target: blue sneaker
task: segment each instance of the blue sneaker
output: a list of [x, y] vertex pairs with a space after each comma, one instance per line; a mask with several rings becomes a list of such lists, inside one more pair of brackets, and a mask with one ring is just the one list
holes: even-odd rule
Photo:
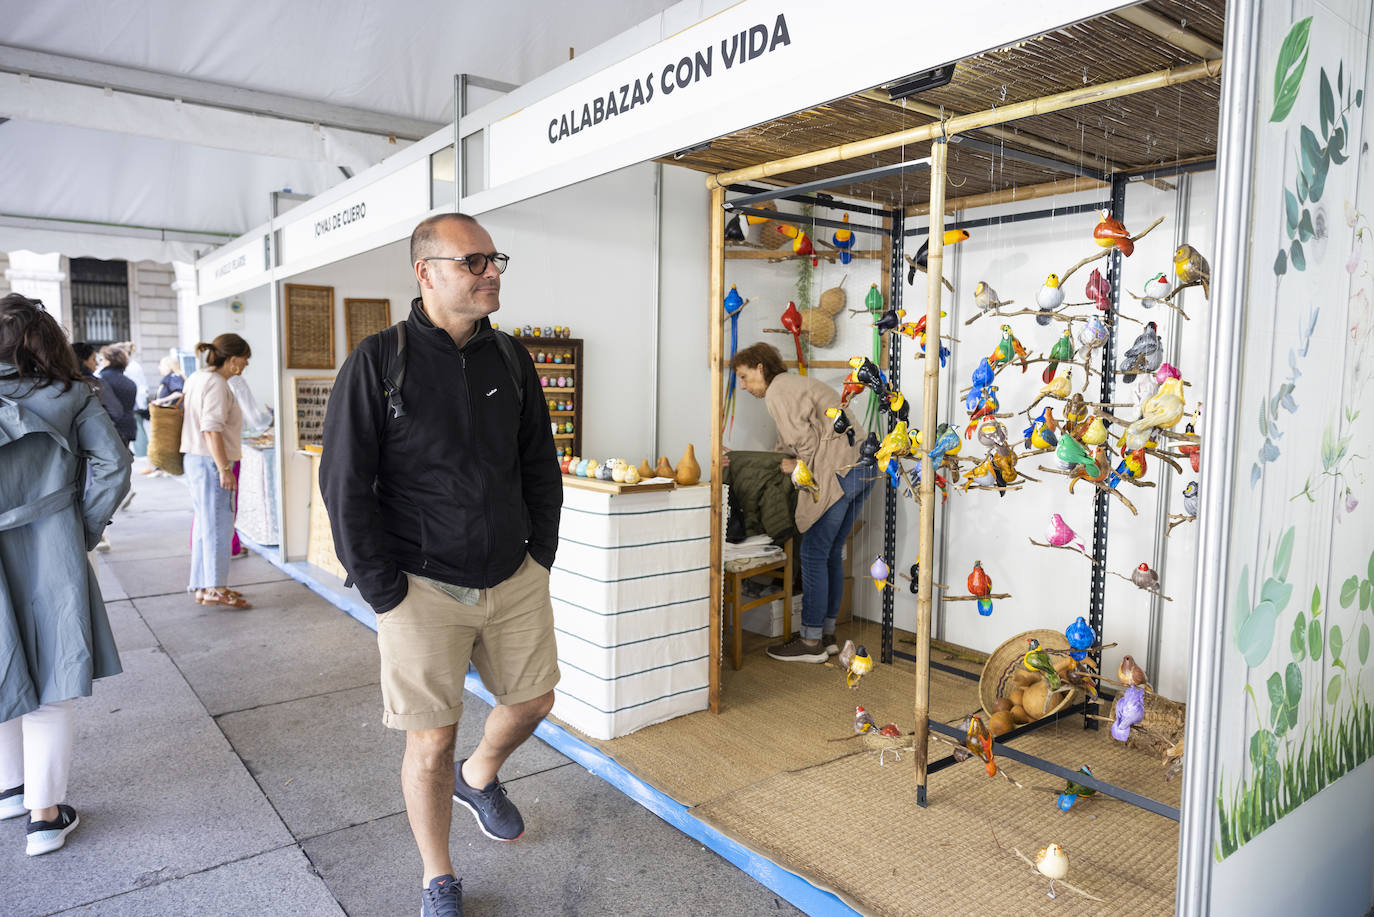
[[497, 779], [482, 789], [470, 787], [462, 777], [462, 766], [466, 759], [455, 764], [455, 786], [453, 799], [473, 813], [482, 832], [491, 839], [502, 841], [514, 841], [524, 834], [523, 819], [514, 804], [508, 799], [505, 787]]
[[461, 880], [455, 879], [451, 874], [435, 877], [422, 892], [422, 906], [421, 917], [463, 917]]
[[24, 806], [24, 788], [22, 784], [11, 789], [0, 791], [0, 820], [12, 818], [27, 814], [27, 810]]
[[26, 852], [30, 857], [51, 852], [59, 849], [64, 845], [66, 836], [79, 825], [79, 819], [73, 808], [65, 804], [58, 804], [59, 813], [56, 819], [49, 821], [30, 821], [27, 827]]

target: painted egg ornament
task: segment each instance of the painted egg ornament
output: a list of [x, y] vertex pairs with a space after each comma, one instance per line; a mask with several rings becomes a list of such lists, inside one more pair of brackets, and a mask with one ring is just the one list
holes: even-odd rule
[[545, 326], [543, 329], [543, 337], [553, 337], [553, 326]]

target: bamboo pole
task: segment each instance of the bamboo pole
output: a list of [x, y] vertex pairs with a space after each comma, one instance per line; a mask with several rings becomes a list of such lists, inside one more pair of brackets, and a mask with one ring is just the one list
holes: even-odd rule
[[[916, 644], [916, 661], [914, 758], [918, 805], [925, 806], [926, 798], [930, 692], [929, 672], [932, 606], [932, 585], [930, 576], [922, 576], [918, 585]], [[944, 207], [948, 143], [942, 140], [933, 144], [931, 149], [930, 198], [932, 204], [927, 265], [929, 278], [941, 278], [943, 267]], [[933, 571], [936, 468], [928, 452], [922, 450], [922, 476], [920, 487], [918, 564], [921, 571]], [[935, 430], [938, 423], [940, 362], [932, 359], [924, 361], [922, 430]], [[937, 282], [927, 282], [927, 335], [938, 343], [940, 336], [942, 285]]]
[[[1070, 179], [1065, 179], [946, 200], [945, 205], [946, 214], [981, 207], [1032, 200], [1089, 190], [1106, 189], [1110, 187], [1109, 183], [1086, 177], [1077, 177]], [[906, 207], [905, 214], [909, 217], [926, 215], [931, 209], [927, 203]]]
[[721, 306], [725, 296], [724, 257], [724, 189], [718, 187], [711, 192], [709, 227], [711, 251], [709, 269], [708, 313], [711, 317], [709, 337], [712, 399], [710, 475], [711, 502], [710, 521], [710, 589], [708, 702], [711, 713], [720, 712], [721, 648], [723, 603], [722, 514], [722, 452], [724, 383], [722, 369], [725, 318]]
[[[809, 152], [753, 166], [712, 175], [707, 178], [707, 188], [723, 188], [732, 184], [762, 180], [773, 176], [862, 157], [963, 132], [1075, 107], [1221, 75], [1221, 60], [1211, 60], [1149, 73], [1096, 85], [1079, 87], [1063, 92], [986, 111], [953, 117], [940, 124], [930, 124]], [[945, 206], [942, 194], [940, 206]]]

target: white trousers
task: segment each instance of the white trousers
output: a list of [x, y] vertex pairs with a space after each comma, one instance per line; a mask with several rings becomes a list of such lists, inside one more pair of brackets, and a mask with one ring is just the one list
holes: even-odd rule
[[25, 787], [24, 806], [31, 811], [47, 808], [65, 801], [73, 749], [74, 719], [70, 700], [42, 705], [31, 713], [0, 723], [0, 791], [21, 785]]

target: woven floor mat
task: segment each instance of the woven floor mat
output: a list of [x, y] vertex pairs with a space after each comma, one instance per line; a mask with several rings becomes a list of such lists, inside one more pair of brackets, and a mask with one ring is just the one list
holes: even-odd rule
[[[774, 641], [748, 634], [744, 665], [738, 673], [726, 665], [723, 675], [721, 714], [700, 712], [644, 728], [634, 734], [605, 742], [580, 736], [671, 797], [687, 805], [697, 805], [790, 770], [808, 767], [853, 753], [863, 747], [852, 731], [856, 705], [864, 705], [880, 724], [895, 722], [905, 733], [914, 727], [914, 664], [898, 659], [894, 665], [876, 665], [855, 690], [847, 689], [842, 672], [834, 665], [775, 661], [763, 652]], [[937, 719], [955, 722], [978, 707], [977, 682], [932, 670], [931, 683], [931, 715]], [[847, 635], [844, 624], [839, 629], [841, 640]]]
[[[870, 750], [806, 769], [780, 774], [695, 808], [692, 813], [722, 832], [821, 887], [832, 890], [860, 912], [873, 915], [1014, 914], [1020, 915], [1167, 914], [1174, 912], [1178, 824], [1120, 801], [1099, 797], [1080, 799], [1067, 814], [1056, 809], [1055, 796], [1063, 782], [1013, 761], [1004, 768], [1026, 788], [986, 775], [981, 762], [973, 760], [929, 776], [927, 809], [916, 807], [911, 754], [879, 765], [879, 754]], [[1180, 785], [1163, 781], [1163, 766], [1147, 755], [1112, 741], [1105, 731], [1085, 732], [1077, 719], [1019, 738], [1014, 747], [1072, 768], [1086, 762], [1100, 778], [1177, 807]], [[1071, 862], [1067, 882], [1102, 900], [1096, 902], [1059, 885], [1057, 900], [1047, 898], [1048, 881], [1015, 856], [1012, 847], [1029, 858], [1052, 841], [1066, 848]]]

